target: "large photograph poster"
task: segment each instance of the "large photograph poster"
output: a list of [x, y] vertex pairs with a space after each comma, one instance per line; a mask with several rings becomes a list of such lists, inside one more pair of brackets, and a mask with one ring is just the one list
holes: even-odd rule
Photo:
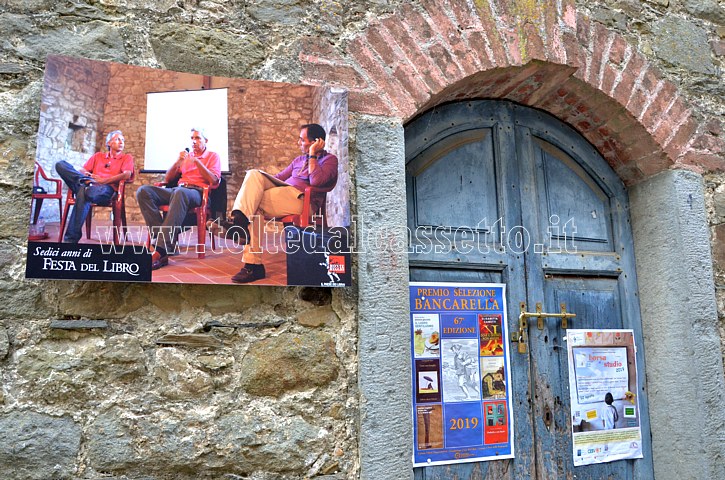
[[639, 405], [636, 394], [638, 387], [633, 330], [586, 330], [568, 329], [567, 340], [573, 434], [573, 457], [575, 466], [587, 465], [624, 459], [643, 458]]
[[[174, 283], [337, 286], [351, 285], [348, 135], [347, 91], [341, 89], [201, 75], [62, 56], [48, 56], [41, 99], [32, 200], [28, 218], [27, 278]], [[279, 173], [280, 179], [255, 181]], [[253, 188], [263, 188], [263, 195], [250, 193]], [[255, 182], [243, 186], [253, 171]], [[170, 197], [182, 188], [185, 196]], [[238, 209], [245, 217], [232, 215]], [[240, 276], [246, 268], [252, 273]]]
[[414, 466], [460, 463], [513, 457], [513, 416], [511, 410], [509, 346], [506, 324], [505, 284], [410, 282], [411, 318], [411, 350], [413, 381]]

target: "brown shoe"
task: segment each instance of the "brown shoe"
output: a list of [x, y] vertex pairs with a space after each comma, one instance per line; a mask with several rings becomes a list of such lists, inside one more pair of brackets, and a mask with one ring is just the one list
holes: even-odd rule
[[169, 259], [168, 255], [162, 255], [157, 251], [152, 251], [152, 270], [157, 270], [169, 264]]
[[266, 274], [264, 264], [245, 264], [240, 271], [231, 278], [233, 283], [248, 283], [265, 278]]

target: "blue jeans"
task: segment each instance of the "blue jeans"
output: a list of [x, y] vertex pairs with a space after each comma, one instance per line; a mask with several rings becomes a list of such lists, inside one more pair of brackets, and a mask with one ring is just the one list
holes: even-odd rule
[[[163, 248], [168, 252], [175, 250], [177, 237], [181, 230], [183, 222], [189, 210], [200, 206], [203, 198], [202, 191], [194, 188], [179, 187], [167, 188], [148, 185], [143, 185], [136, 192], [137, 203], [149, 229], [149, 234], [156, 237], [155, 247]], [[163, 205], [169, 205], [167, 216], [163, 217], [158, 208]]]
[[71, 164], [66, 161], [60, 161], [55, 164], [56, 173], [61, 177], [68, 187], [75, 194], [75, 204], [71, 212], [64, 237], [64, 242], [76, 243], [82, 238], [82, 227], [90, 211], [93, 204], [103, 205], [105, 206], [110, 205], [112, 199], [116, 191], [109, 185], [94, 183], [88, 186], [80, 182], [89, 180], [89, 177], [78, 172]]

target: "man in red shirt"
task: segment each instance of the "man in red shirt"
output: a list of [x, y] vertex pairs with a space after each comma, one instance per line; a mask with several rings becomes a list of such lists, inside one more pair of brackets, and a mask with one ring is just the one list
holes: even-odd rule
[[55, 169], [75, 196], [75, 205], [72, 211], [64, 237], [64, 242], [77, 243], [82, 235], [82, 226], [90, 212], [92, 204], [109, 205], [117, 189], [120, 181], [132, 178], [134, 170], [134, 161], [131, 155], [122, 153], [126, 142], [120, 129], [109, 133], [106, 138], [107, 153], [97, 152], [78, 170], [66, 161], [60, 161], [55, 164]]
[[[169, 188], [146, 185], [139, 188], [136, 194], [139, 207], [151, 234], [156, 234], [156, 241], [152, 255], [152, 269], [158, 269], [168, 264], [168, 251], [174, 249], [177, 237], [188, 211], [201, 205], [203, 187], [209, 185], [214, 186], [218, 184], [221, 178], [221, 162], [218, 154], [208, 150], [206, 145], [208, 140], [202, 129], [196, 127], [191, 129], [192, 151], [181, 151], [176, 161], [166, 173], [165, 182], [170, 183], [178, 180], [177, 187]], [[162, 217], [159, 207], [163, 205], [170, 205], [166, 216]]]

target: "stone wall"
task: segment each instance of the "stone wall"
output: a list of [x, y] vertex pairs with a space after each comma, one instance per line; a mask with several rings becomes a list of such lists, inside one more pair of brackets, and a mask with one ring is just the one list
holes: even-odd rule
[[[439, 102], [478, 94], [547, 104], [595, 143], [630, 184], [668, 168], [687, 168], [705, 173], [721, 332], [725, 313], [722, 242], [723, 146], [725, 19], [723, 4], [715, 0], [595, 0], [367, 1], [347, 3], [308, 0], [239, 2], [108, 0], [100, 2], [52, 2], [48, 0], [6, 0], [0, 12], [0, 313], [0, 460], [5, 478], [256, 478], [404, 478], [409, 472], [409, 422], [396, 422], [407, 401], [398, 381], [407, 374], [398, 367], [406, 356], [399, 346], [406, 335], [393, 321], [406, 315], [402, 296], [406, 259], [389, 253], [368, 252], [356, 262], [357, 287], [343, 290], [51, 282], [24, 281], [23, 276], [30, 179], [37, 148], [43, 71], [47, 54], [65, 54], [205, 75], [349, 86], [351, 93], [351, 177], [355, 184], [353, 205], [364, 205], [372, 226], [387, 221], [402, 195], [386, 199], [373, 195], [378, 164], [383, 164], [389, 187], [402, 181], [402, 121]], [[608, 101], [601, 89], [617, 97], [619, 109], [601, 114]], [[237, 145], [249, 144], [255, 130], [246, 122]], [[578, 63], [551, 65], [562, 54]], [[77, 318], [87, 323], [71, 325], [54, 321]], [[692, 477], [703, 478], [701, 469], [687, 466]]]
[[[104, 285], [93, 294], [92, 289], [63, 286], [51, 294], [69, 298], [57, 310], [108, 319], [100, 324], [7, 321], [2, 347], [3, 367], [0, 462], [4, 478], [95, 478], [101, 475], [122, 473], [133, 478], [218, 478], [225, 474], [253, 475], [257, 478], [290, 478], [355, 469], [355, 425], [344, 420], [355, 414], [355, 326], [349, 297], [314, 290], [269, 292], [259, 289], [224, 289], [207, 295], [209, 288], [151, 289], [147, 286], [124, 288]], [[16, 447], [21, 442], [27, 445], [20, 453]]]
[[[725, 340], [725, 176], [721, 173], [705, 175], [705, 191], [707, 199], [708, 217], [711, 235], [711, 245], [714, 263], [714, 272], [718, 310], [720, 337]], [[723, 360], [725, 363], [725, 342], [723, 348]]]
[[314, 111], [319, 113], [319, 122], [328, 133], [325, 148], [338, 157], [338, 181], [334, 189], [327, 194], [326, 219], [328, 226], [350, 226], [350, 195], [351, 175], [348, 148], [349, 133], [347, 92], [331, 89], [320, 89], [313, 98]]
[[[82, 166], [92, 154], [101, 149], [105, 150], [105, 132], [113, 130], [105, 130], [103, 124], [104, 119], [103, 110], [108, 90], [108, 65], [85, 60], [71, 61], [62, 57], [51, 57], [46, 65], [45, 88], [41, 103], [37, 141], [36, 159], [48, 175], [58, 178], [54, 168], [55, 163], [61, 160], [65, 160], [78, 167]], [[55, 202], [45, 201], [41, 213], [47, 221], [60, 221], [59, 214]], [[55, 190], [48, 183], [42, 185], [49, 193]], [[63, 81], [68, 78], [74, 78], [69, 84]], [[64, 192], [68, 189], [64, 186]]]

